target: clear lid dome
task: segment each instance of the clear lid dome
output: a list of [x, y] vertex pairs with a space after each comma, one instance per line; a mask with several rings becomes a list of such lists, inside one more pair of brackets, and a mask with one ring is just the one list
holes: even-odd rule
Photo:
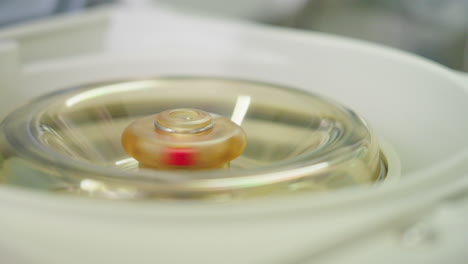
[[[9, 115], [1, 125], [2, 134], [0, 144], [2, 158], [0, 179], [2, 183], [47, 191], [68, 193], [85, 196], [112, 198], [208, 199], [241, 198], [263, 195], [285, 194], [304, 191], [324, 191], [361, 184], [372, 184], [385, 178], [386, 163], [375, 137], [361, 118], [352, 111], [330, 100], [302, 91], [271, 84], [243, 80], [197, 77], [169, 77], [161, 78], [121, 81], [86, 85], [49, 94], [39, 98]], [[242, 128], [246, 138], [246, 145], [241, 148], [238, 142], [230, 146], [243, 150], [241, 155], [231, 161], [229, 166], [214, 166], [200, 170], [188, 169], [182, 170], [143, 166], [127, 152], [122, 143], [122, 133], [137, 120], [145, 120], [154, 131], [158, 119], [164, 128], [172, 121], [154, 115], [172, 109], [198, 109], [212, 118], [221, 117]], [[210, 121], [204, 119], [193, 127], [177, 124], [169, 124], [182, 131], [189, 131], [199, 125], [208, 126]], [[217, 157], [217, 148], [206, 149], [211, 156]]]

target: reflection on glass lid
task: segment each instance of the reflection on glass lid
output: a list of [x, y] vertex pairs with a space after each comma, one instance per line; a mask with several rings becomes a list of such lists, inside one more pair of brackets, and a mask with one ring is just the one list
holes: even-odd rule
[[[385, 177], [385, 163], [375, 138], [361, 118], [349, 109], [324, 98], [298, 90], [259, 82], [218, 78], [190, 77], [167, 77], [94, 84], [64, 90], [41, 97], [11, 114], [2, 122], [0, 143], [2, 159], [1, 182], [40, 190], [71, 193], [77, 195], [110, 198], [214, 199], [223, 198], [234, 199], [262, 195], [282, 194], [303, 191], [324, 191], [361, 184], [371, 184]], [[169, 166], [164, 168], [157, 163], [139, 164], [142, 149], [149, 149], [159, 157], [148, 140], [156, 140], [153, 133], [159, 133], [158, 139], [176, 139], [175, 162], [187, 162], [187, 150], [190, 144], [219, 130], [225, 124], [223, 133], [236, 136], [239, 141], [232, 141], [227, 145], [233, 154], [223, 161], [230, 166], [208, 162], [226, 154], [221, 143], [202, 151], [210, 157], [203, 168], [189, 167], [183, 170]], [[142, 127], [151, 133], [136, 145], [138, 137], [125, 141], [129, 136], [142, 136]], [[164, 140], [157, 144], [166, 144]]]

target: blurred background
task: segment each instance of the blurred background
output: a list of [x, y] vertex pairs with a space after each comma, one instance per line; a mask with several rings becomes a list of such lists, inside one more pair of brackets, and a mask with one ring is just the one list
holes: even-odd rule
[[[383, 44], [418, 54], [455, 69], [468, 72], [468, 0], [239, 0], [235, 1], [209, 0], [154, 0], [153, 2], [174, 8], [184, 12], [246, 20], [278, 26], [331, 33], [365, 40]], [[144, 0], [0, 0], [0, 29], [19, 23], [63, 13], [80, 11], [116, 3], [130, 4]]]

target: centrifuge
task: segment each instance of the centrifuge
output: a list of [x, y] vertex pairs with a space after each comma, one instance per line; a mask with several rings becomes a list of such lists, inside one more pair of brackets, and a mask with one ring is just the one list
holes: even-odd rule
[[334, 36], [181, 13], [159, 4], [148, 3], [144, 5], [115, 6], [13, 27], [0, 31], [0, 79], [2, 97], [0, 135], [0, 206], [3, 212], [0, 222], [0, 260], [6, 263], [284, 263], [464, 263], [468, 238], [465, 232], [467, 215], [468, 123], [468, 88], [465, 76], [419, 57], [372, 44]]

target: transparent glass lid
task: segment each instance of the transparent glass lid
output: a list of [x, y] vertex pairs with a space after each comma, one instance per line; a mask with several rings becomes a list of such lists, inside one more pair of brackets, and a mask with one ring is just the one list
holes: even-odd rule
[[[244, 80], [198, 77], [167, 77], [93, 84], [60, 91], [39, 98], [8, 116], [1, 125], [2, 135], [0, 144], [2, 157], [1, 178], [2, 183], [48, 191], [63, 192], [87, 196], [111, 198], [166, 198], [170, 199], [189, 198], [238, 198], [304, 191], [325, 191], [360, 184], [371, 184], [385, 178], [385, 163], [375, 138], [363, 120], [352, 111], [330, 100], [302, 91], [276, 85]], [[126, 152], [122, 144], [122, 136], [125, 129], [138, 120], [144, 120], [143, 127], [153, 133], [155, 122], [153, 115], [172, 109], [198, 109], [212, 118], [221, 117], [242, 129], [246, 137], [246, 146], [240, 149], [238, 142], [231, 144], [244, 152], [225, 166], [197, 170], [191, 169], [152, 168], [144, 166]], [[216, 147], [207, 152], [214, 157], [218, 156]]]

